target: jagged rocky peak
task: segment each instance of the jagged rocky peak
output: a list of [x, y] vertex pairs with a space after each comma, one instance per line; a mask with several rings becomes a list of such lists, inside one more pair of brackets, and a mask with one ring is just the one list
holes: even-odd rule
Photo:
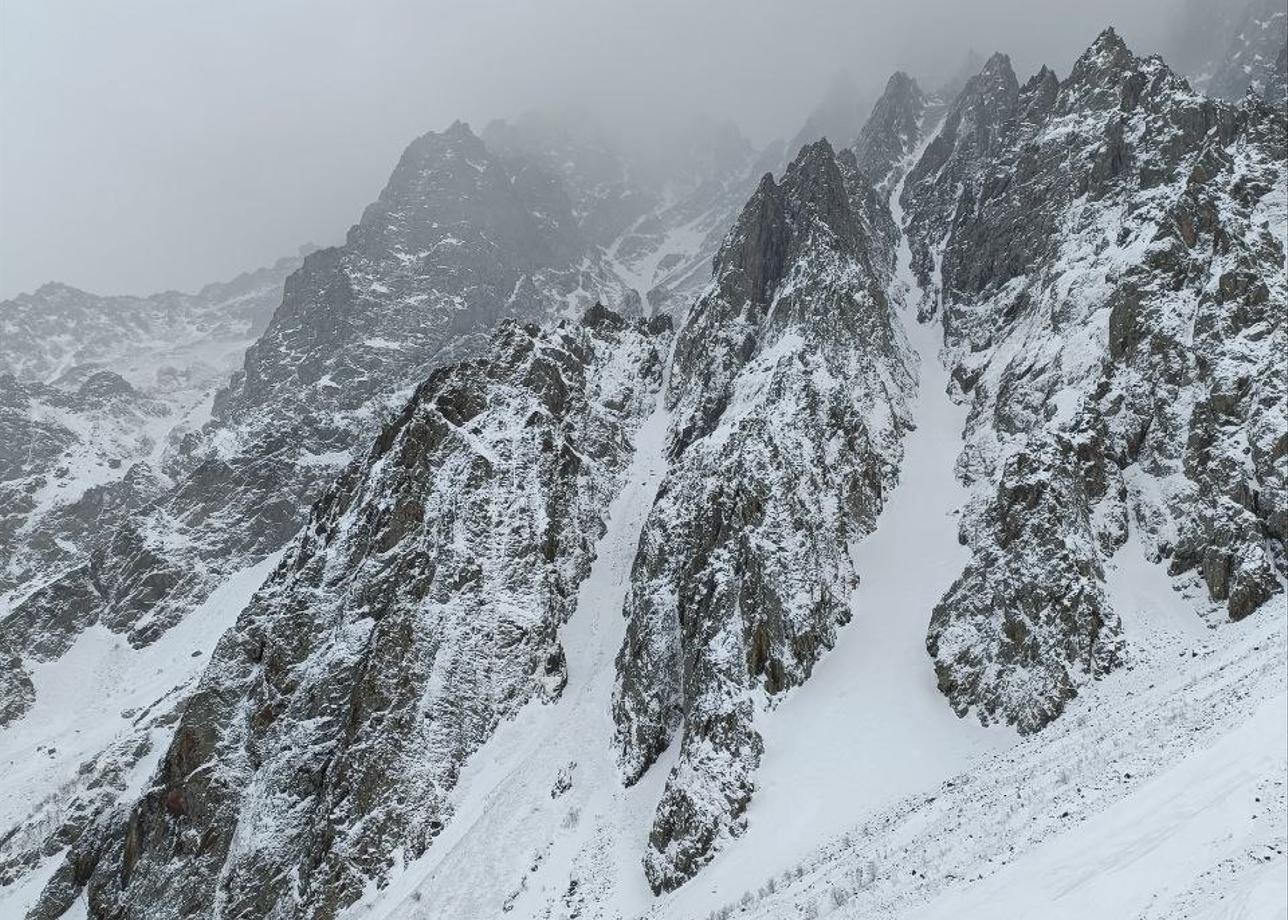
[[906, 228], [912, 253], [912, 267], [923, 290], [930, 292], [932, 305], [937, 288], [932, 251], [944, 240], [957, 205], [960, 188], [977, 183], [980, 173], [991, 169], [1005, 143], [1006, 125], [1013, 118], [1019, 104], [1020, 88], [1009, 58], [996, 52], [988, 60], [981, 71], [969, 80], [949, 108], [937, 133], [909, 174], [901, 192], [901, 206], [909, 218]]
[[223, 580], [281, 548], [298, 529], [309, 506], [330, 479], [429, 371], [484, 346], [488, 332], [503, 318], [543, 319], [592, 302], [615, 285], [583, 241], [566, 192], [539, 163], [502, 163], [465, 124], [457, 123], [445, 131], [427, 134], [410, 143], [381, 194], [350, 231], [344, 245], [312, 252], [286, 282], [279, 305], [261, 336], [245, 352], [241, 368], [214, 397], [209, 425], [186, 434], [165, 458], [164, 474], [174, 483], [113, 526], [103, 527], [24, 595], [0, 627], [0, 635], [9, 635], [12, 619], [23, 635], [43, 635], [60, 648], [96, 621], [142, 645], [150, 643], [200, 605]]
[[1020, 89], [1017, 106], [1018, 112], [1018, 119], [1021, 124], [1037, 124], [1045, 119], [1053, 107], [1060, 88], [1060, 79], [1049, 67], [1043, 65]]
[[391, 868], [392, 854], [419, 855], [451, 817], [450, 793], [466, 758], [530, 699], [553, 700], [563, 691], [566, 666], [557, 631], [570, 617], [643, 418], [655, 408], [668, 336], [664, 329], [596, 307], [584, 319], [547, 328], [504, 322], [479, 357], [434, 371], [369, 448], [321, 497], [275, 571], [221, 642], [177, 726], [152, 784], [122, 824], [85, 833], [44, 893], [40, 915], [55, 916], [88, 880], [90, 902], [97, 916], [185, 917], [216, 902], [235, 915], [334, 917]]
[[[674, 404], [684, 399], [718, 409], [729, 380], [784, 327], [813, 319], [808, 312], [835, 313], [848, 320], [841, 305], [778, 296], [784, 285], [797, 283], [802, 274], [824, 268], [807, 264], [821, 257], [854, 265], [873, 279], [888, 278], [895, 231], [887, 211], [858, 169], [853, 152], [844, 149], [838, 156], [825, 138], [802, 149], [779, 183], [766, 173], [715, 257], [715, 280], [721, 296], [704, 296], [694, 305], [677, 341], [669, 400]], [[686, 437], [697, 436], [718, 418], [698, 415]], [[820, 322], [816, 335], [828, 335], [829, 325]]]
[[[453, 237], [453, 230], [464, 228], [472, 235], [485, 236], [500, 251], [502, 260], [533, 269], [571, 259], [580, 245], [566, 194], [560, 202], [558, 182], [544, 182], [529, 170], [517, 170], [513, 177], [467, 124], [456, 120], [446, 131], [425, 133], [407, 147], [378, 200], [367, 207], [360, 222], [349, 231], [347, 247], [384, 252], [408, 244], [434, 247]], [[539, 213], [533, 204], [543, 206]]]
[[[957, 709], [1034, 731], [1049, 722], [1086, 683], [1127, 660], [1120, 622], [1104, 591], [1106, 565], [1134, 530], [1150, 556], [1167, 560], [1180, 590], [1203, 593], [1235, 619], [1249, 614], [1281, 592], [1285, 573], [1283, 508], [1288, 506], [1288, 453], [1282, 449], [1284, 377], [1273, 356], [1287, 348], [1282, 305], [1288, 301], [1283, 244], [1271, 228], [1285, 225], [1284, 114], [1252, 96], [1235, 108], [1197, 94], [1158, 58], [1136, 58], [1111, 29], [1101, 34], [1055, 91], [1046, 73], [1025, 85], [1013, 117], [999, 122], [986, 169], [943, 168], [957, 184], [949, 222], [936, 215], [927, 264], [942, 269], [942, 316], [956, 383], [972, 406], [958, 469], [974, 493], [960, 526], [973, 559], [934, 612], [928, 639], [942, 688]], [[942, 203], [932, 187], [908, 202], [934, 211]]]
[[[546, 306], [533, 276], [571, 265], [584, 249], [569, 200], [557, 181], [534, 166], [507, 168], [464, 123], [457, 122], [443, 132], [428, 132], [410, 143], [380, 194], [349, 232], [345, 246], [313, 253], [288, 285], [282, 305], [266, 333], [247, 354], [244, 374], [217, 400], [215, 415], [226, 422], [260, 405], [307, 402], [357, 408], [390, 383], [400, 383], [425, 366], [452, 336], [484, 330], [504, 315], [538, 316]], [[285, 349], [301, 353], [301, 359], [287, 363], [277, 359]]]
[[922, 136], [923, 124], [929, 101], [915, 81], [900, 70], [891, 76], [882, 95], [876, 103], [870, 116], [859, 133], [854, 148], [859, 167], [878, 190], [887, 193], [903, 177], [899, 166], [916, 148]]
[[643, 867], [655, 891], [674, 889], [699, 870], [730, 836], [742, 832], [761, 750], [753, 713], [805, 679], [850, 616], [849, 597], [858, 577], [846, 547], [870, 531], [897, 473], [913, 384], [906, 347], [887, 296], [895, 231], [882, 201], [862, 176], [850, 151], [837, 156], [825, 140], [804, 148], [779, 183], [766, 175], [716, 257], [713, 284], [695, 304], [678, 335], [668, 400], [674, 411], [669, 437], [672, 463], [644, 526], [626, 600], [627, 636], [617, 660], [618, 679], [613, 708], [623, 776], [633, 784], [678, 737], [679, 753], [656, 813]]

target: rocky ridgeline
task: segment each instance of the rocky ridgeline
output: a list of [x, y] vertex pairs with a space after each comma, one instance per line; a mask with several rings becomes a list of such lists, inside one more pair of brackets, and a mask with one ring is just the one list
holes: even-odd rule
[[187, 916], [217, 907], [230, 915], [332, 917], [391, 865], [395, 851], [412, 857], [425, 849], [451, 816], [447, 798], [465, 759], [530, 699], [557, 699], [567, 677], [557, 631], [569, 616], [632, 450], [633, 433], [656, 402], [668, 339], [666, 322], [629, 321], [598, 306], [579, 323], [550, 328], [504, 323], [478, 358], [434, 371], [367, 453], [323, 494], [277, 569], [222, 641], [178, 724], [153, 785], [122, 826], [85, 833], [46, 892], [36, 915], [56, 917], [88, 879], [92, 910], [99, 915]]
[[2, 464], [0, 471], [0, 618], [35, 585], [76, 564], [96, 539], [96, 531], [116, 526], [121, 516], [104, 514], [104, 509], [141, 506], [140, 484], [161, 474], [158, 458], [185, 427], [188, 415], [222, 383], [280, 302], [284, 280], [302, 261], [294, 257], [224, 283], [210, 284], [195, 294], [169, 292], [148, 297], [103, 297], [54, 283], [0, 304], [0, 385], [4, 390]]
[[985, 110], [968, 145], [952, 115], [942, 137], [959, 138], [954, 149], [936, 139], [910, 178], [904, 197], [915, 229], [934, 228], [922, 250], [941, 271], [942, 317], [958, 387], [972, 405], [959, 470], [976, 495], [960, 527], [974, 559], [935, 610], [927, 642], [943, 689], [956, 709], [1034, 731], [1056, 716], [1083, 684], [1125, 660], [1119, 619], [1104, 597], [1104, 566], [1132, 528], [1175, 575], [1200, 579], [1210, 597], [1238, 620], [1282, 592], [1288, 500], [1288, 427], [1285, 423], [1284, 330], [1285, 115], [1252, 95], [1235, 107], [1197, 94], [1157, 58], [1137, 59], [1112, 31], [1106, 31], [1060, 83], [1045, 71], [1017, 90], [1006, 59], [996, 57], [952, 110]]
[[[42, 555], [28, 539], [14, 543], [31, 561], [10, 580], [25, 587], [0, 624], [0, 650], [8, 648], [5, 682], [25, 683], [21, 674], [8, 674], [23, 655], [61, 654], [83, 628], [98, 621], [138, 645], [150, 642], [201, 603], [226, 577], [277, 550], [295, 533], [310, 502], [431, 369], [474, 353], [500, 319], [575, 316], [599, 300], [638, 314], [642, 295], [628, 284], [646, 276], [654, 310], [690, 291], [744, 198], [753, 151], [735, 130], [716, 125], [701, 133], [657, 175], [633, 180], [633, 164], [591, 133], [531, 119], [489, 126], [487, 144], [462, 124], [419, 138], [406, 150], [382, 194], [350, 231], [344, 246], [312, 252], [287, 282], [280, 305], [230, 381], [214, 398], [211, 421], [200, 431], [188, 431], [146, 476], [165, 484], [145, 493], [118, 482], [111, 505], [130, 510], [81, 544], [51, 530]], [[95, 512], [83, 503], [66, 512], [80, 521]], [[145, 305], [164, 314], [167, 302]], [[51, 301], [49, 292], [26, 300]]]
[[[763, 177], [717, 249], [713, 277], [676, 333], [666, 393], [668, 470], [645, 522], [632, 569], [611, 709], [623, 782], [633, 785], [673, 746], [675, 758], [653, 815], [642, 870], [656, 893], [678, 888], [744, 829], [763, 745], [754, 716], [805, 681], [851, 614], [852, 544], [871, 532], [898, 474], [917, 381], [894, 304], [905, 294], [895, 274], [901, 212], [925, 320], [942, 324], [955, 397], [970, 404], [957, 471], [970, 493], [959, 530], [971, 560], [934, 610], [927, 610], [929, 662], [955, 711], [1034, 732], [1059, 715], [1072, 695], [1131, 655], [1105, 589], [1106, 566], [1133, 530], [1187, 591], [1201, 590], [1236, 619], [1282, 600], [1288, 527], [1284, 227], [1288, 222], [1286, 113], [1253, 96], [1233, 105], [1199, 95], [1156, 58], [1137, 59], [1112, 31], [1102, 34], [1063, 81], [1045, 69], [1021, 85], [1004, 55], [994, 55], [945, 109], [897, 75], [851, 151], [808, 143], [780, 178]], [[630, 457], [637, 427], [663, 387], [669, 328], [595, 308], [581, 322], [552, 322], [599, 290], [628, 304], [622, 266], [657, 279], [678, 226], [623, 198], [616, 165], [585, 144], [571, 161], [563, 139], [493, 128], [497, 153], [460, 125], [417, 141], [343, 247], [310, 255], [241, 372], [215, 402], [215, 422], [186, 441], [165, 472], [173, 479], [80, 567], [36, 594], [1, 624], [9, 695], [23, 708], [20, 656], [63, 647], [94, 621], [145, 642], [189, 609], [225, 575], [287, 543], [284, 559], [220, 644], [178, 721], [152, 784], [128, 807], [101, 791], [87, 792], [44, 846], [67, 855], [45, 889], [35, 916], [56, 917], [86, 888], [92, 916], [333, 916], [402, 858], [422, 852], [452, 817], [448, 798], [464, 761], [528, 701], [559, 698], [566, 668], [559, 639]], [[690, 183], [691, 200], [712, 228], [734, 180]], [[0, 874], [38, 861], [28, 832], [20, 855], [0, 837]], [[141, 740], [91, 772], [142, 757]], [[629, 238], [648, 259], [619, 258]]]
[[52, 384], [107, 369], [124, 377], [139, 389], [164, 392], [177, 384], [171, 378], [187, 371], [181, 360], [185, 347], [207, 347], [216, 342], [243, 343], [263, 331], [280, 301], [284, 279], [300, 266], [303, 256], [280, 259], [274, 266], [246, 273], [230, 281], [209, 284], [193, 295], [171, 291], [147, 297], [99, 296], [56, 282], [0, 303], [0, 373], [11, 374], [20, 381]]
[[[901, 191], [901, 205], [907, 216], [906, 230], [912, 252], [912, 268], [922, 289], [933, 297], [939, 286], [938, 267], [935, 253], [947, 233], [958, 203], [959, 190], [977, 181], [981, 173], [990, 168], [1004, 144], [1003, 123], [1016, 111], [1020, 90], [1008, 57], [996, 53], [989, 59], [980, 73], [970, 79], [947, 111], [933, 138], [908, 174]], [[1039, 79], [1055, 81], [1045, 70]]]
[[145, 645], [201, 603], [224, 578], [280, 548], [297, 531], [312, 500], [348, 461], [352, 447], [371, 435], [433, 366], [472, 352], [501, 317], [545, 317], [595, 301], [607, 270], [591, 259], [560, 183], [536, 167], [512, 173], [464, 125], [458, 124], [440, 134], [426, 134], [408, 148], [379, 198], [350, 231], [344, 246], [313, 252], [287, 281], [282, 301], [260, 338], [246, 351], [243, 367], [214, 398], [211, 423], [185, 436], [159, 471], [172, 484], [132, 509], [126, 520], [43, 577], [26, 576], [37, 585], [0, 624], [0, 645], [16, 656], [61, 653], [87, 625], [98, 622]]
[[873, 529], [885, 492], [895, 484], [914, 380], [887, 294], [896, 232], [884, 204], [859, 173], [852, 153], [836, 154], [825, 140], [804, 149], [779, 183], [766, 175], [719, 252], [714, 283], [693, 307], [678, 337], [668, 398], [675, 411], [670, 436], [671, 466], [643, 530], [626, 606], [628, 634], [617, 660], [618, 684], [613, 706], [624, 778], [636, 782], [670, 744], [679, 743], [679, 759], [669, 775], [653, 825], [644, 871], [656, 891], [676, 888], [709, 860], [723, 839], [743, 828], [762, 743], [752, 724], [755, 707], [804, 681], [850, 615], [850, 594], [857, 582], [847, 546]]
[[935, 127], [941, 103], [936, 97], [926, 96], [913, 78], [901, 71], [891, 76], [883, 93], [874, 106], [871, 115], [858, 135], [853, 148], [859, 168], [880, 193], [887, 196], [903, 177], [905, 163], [918, 147], [927, 132]]

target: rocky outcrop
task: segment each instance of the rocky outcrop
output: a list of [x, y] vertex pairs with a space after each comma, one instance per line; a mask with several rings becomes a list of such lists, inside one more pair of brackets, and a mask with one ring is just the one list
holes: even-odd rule
[[617, 660], [618, 682], [613, 705], [623, 776], [634, 783], [678, 737], [679, 752], [653, 822], [644, 870], [655, 891], [674, 889], [704, 865], [727, 837], [743, 828], [762, 743], [752, 724], [755, 709], [805, 680], [850, 614], [850, 592], [858, 580], [847, 547], [871, 530], [897, 471], [912, 382], [906, 350], [886, 293], [893, 262], [894, 227], [880, 197], [866, 184], [848, 150], [837, 157], [825, 140], [805, 148], [779, 183], [766, 175], [721, 249], [712, 286], [696, 303], [678, 336], [668, 397], [674, 413], [670, 434], [671, 467], [645, 525], [626, 603], [627, 636]]
[[939, 254], [958, 206], [961, 189], [977, 184], [983, 173], [991, 169], [1005, 143], [1007, 122], [1014, 117], [1020, 105], [1020, 89], [1008, 56], [994, 53], [977, 76], [972, 78], [949, 108], [939, 130], [907, 177], [901, 192], [901, 205], [908, 218], [905, 229], [912, 251], [912, 267], [923, 290], [930, 293], [932, 304], [939, 287], [937, 273]]
[[[1157, 58], [1137, 59], [1111, 30], [1102, 34], [1057, 87], [1044, 72], [1019, 91], [1010, 118], [990, 123], [988, 168], [961, 168], [950, 158], [933, 172], [919, 165], [913, 176], [954, 175], [960, 183], [940, 254], [943, 321], [959, 388], [972, 407], [959, 469], [974, 495], [960, 532], [974, 558], [934, 612], [927, 642], [943, 689], [957, 710], [1035, 730], [1057, 715], [1082, 685], [1125, 660], [1118, 618], [1104, 600], [1104, 565], [1133, 527], [1184, 585], [1197, 576], [1211, 599], [1239, 619], [1282, 591], [1288, 474], [1283, 375], [1285, 280], [1282, 229], [1285, 224], [1285, 116], [1254, 96], [1233, 107], [1196, 94]], [[916, 192], [911, 180], [905, 200], [941, 215], [939, 193]], [[940, 218], [913, 220], [924, 228]]]
[[168, 292], [148, 297], [102, 297], [57, 283], [0, 303], [0, 380], [5, 392], [2, 426], [9, 435], [0, 450], [22, 455], [23, 473], [10, 464], [0, 476], [0, 617], [33, 589], [84, 560], [100, 534], [119, 524], [119, 518], [100, 514], [105, 505], [123, 505], [133, 493], [127, 477], [157, 476], [160, 456], [192, 425], [188, 419], [230, 375], [248, 344], [261, 332], [281, 298], [284, 279], [301, 264], [302, 258], [280, 259], [276, 265], [202, 288], [195, 294]]
[[917, 149], [924, 132], [932, 128], [930, 112], [938, 108], [937, 100], [924, 95], [915, 80], [900, 70], [891, 76], [882, 95], [876, 103], [870, 116], [860, 131], [853, 147], [859, 168], [879, 192], [887, 194], [901, 181], [904, 161]]
[[[435, 371], [357, 462], [321, 497], [275, 572], [221, 643], [178, 724], [150, 789], [112, 834], [94, 833], [70, 850], [68, 866], [94, 865], [88, 890], [95, 916], [123, 916], [147, 907], [150, 917], [180, 917], [214, 908], [229, 915], [333, 917], [389, 869], [396, 851], [411, 859], [427, 847], [451, 815], [447, 798], [465, 759], [507, 718], [533, 699], [554, 700], [564, 687], [565, 665], [557, 631], [572, 612], [579, 582], [588, 572], [607, 507], [631, 456], [633, 431], [655, 404], [667, 339], [600, 307], [580, 322], [547, 330], [504, 323], [479, 358]], [[48, 905], [67, 900], [71, 870], [45, 892]]]
[[[223, 579], [277, 550], [297, 531], [312, 500], [349, 459], [352, 448], [371, 435], [432, 367], [470, 353], [503, 316], [542, 317], [594, 302], [594, 271], [585, 267], [586, 245], [561, 185], [538, 167], [507, 169], [463, 123], [419, 138], [405, 152], [382, 194], [350, 231], [344, 246], [313, 252], [287, 281], [282, 301], [262, 335], [246, 352], [243, 367], [214, 398], [211, 423], [185, 435], [158, 471], [169, 485], [44, 577], [28, 576], [32, 589], [0, 624], [0, 635], [61, 632], [73, 609], [80, 624], [100, 622], [138, 644], [148, 644], [206, 598]], [[10, 644], [15, 653], [30, 652], [19, 643]]]
[[[0, 377], [0, 593], [0, 648], [12, 651], [0, 670], [21, 669], [20, 652], [43, 661], [62, 655], [83, 624], [86, 602], [76, 601], [59, 605], [51, 620], [4, 615], [12, 602], [33, 602], [41, 574], [75, 562], [79, 548], [93, 544], [101, 529], [120, 524], [160, 488], [146, 465], [136, 461], [157, 449], [161, 434], [172, 421], [171, 407], [162, 400], [146, 396], [112, 371], [97, 371], [86, 376], [75, 390], [34, 382], [21, 383], [11, 376]], [[6, 701], [6, 691], [0, 688], [0, 709], [13, 718], [31, 702]], [[96, 594], [88, 579], [77, 583], [67, 598]], [[26, 686], [25, 677], [6, 678], [10, 686]]]

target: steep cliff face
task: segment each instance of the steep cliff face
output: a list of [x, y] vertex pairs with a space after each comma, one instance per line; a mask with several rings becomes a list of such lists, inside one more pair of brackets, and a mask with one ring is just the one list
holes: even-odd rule
[[1019, 87], [1008, 57], [994, 53], [981, 72], [971, 79], [949, 108], [937, 133], [909, 174], [901, 192], [901, 205], [909, 219], [906, 227], [913, 255], [912, 266], [922, 290], [933, 292], [938, 286], [938, 253], [957, 205], [961, 189], [977, 181], [980, 173], [989, 168], [1005, 142], [1004, 124], [1014, 115], [1019, 105]]
[[[920, 910], [926, 894], [1014, 859], [996, 840], [1036, 842], [1080, 808], [1111, 808], [1142, 764], [1153, 772], [1271, 696], [1281, 706], [1283, 627], [1274, 625], [1288, 575], [1287, 113], [1253, 96], [1231, 105], [1200, 95], [1156, 58], [1138, 58], [1107, 30], [1062, 81], [1046, 68], [1023, 84], [996, 54], [947, 107], [896, 73], [851, 150], [807, 143], [784, 173], [742, 191], [750, 148], [722, 131], [695, 139], [689, 172], [638, 184], [615, 149], [529, 123], [491, 126], [484, 143], [462, 125], [417, 140], [344, 246], [310, 255], [203, 430], [60, 513], [60, 529], [94, 549], [0, 620], [0, 718], [23, 726], [44, 666], [87, 630], [155, 650], [226, 575], [260, 559], [205, 672], [189, 662], [119, 718], [126, 727], [30, 810], [1, 795], [0, 884], [44, 885], [32, 916], [59, 917], [83, 895], [92, 917], [335, 917], [385, 899], [383, 916], [701, 916], [694, 891], [741, 879], [731, 866], [775, 835], [807, 776], [850, 782], [847, 757], [884, 757], [879, 742], [918, 722], [896, 771], [933, 746], [953, 764], [865, 800], [829, 794], [868, 823], [787, 876], [820, 838], [806, 834], [755, 864], [780, 878], [758, 894], [769, 911], [863, 891], [862, 909]], [[116, 375], [80, 370], [53, 383], [0, 377], [0, 432], [31, 450], [0, 449], [0, 498], [36, 495], [81, 433], [57, 411], [129, 429], [153, 400]], [[1216, 612], [1146, 648], [1116, 607], [1131, 564], [1163, 584], [1150, 603]], [[1125, 769], [1071, 763], [1076, 791], [1037, 787], [1050, 807], [1023, 837], [979, 831], [1011, 820], [1016, 783], [1088, 749]], [[963, 557], [937, 550], [933, 581], [905, 593], [900, 576], [926, 563], [907, 527], [875, 556], [862, 555], [912, 517], [959, 532]], [[671, 306], [693, 280], [694, 260], [718, 236], [713, 279], [686, 307], [683, 328], [626, 314]], [[1027, 740], [952, 718], [955, 712], [1036, 734], [1084, 693], [1110, 705]], [[785, 738], [833, 758], [828, 770], [793, 772], [771, 756]], [[1191, 658], [1176, 682], [1191, 711], [1171, 729], [1163, 677]], [[966, 422], [918, 372], [942, 358]], [[922, 857], [948, 838], [959, 850], [928, 883]], [[626, 305], [560, 320], [598, 291]], [[955, 457], [960, 489], [924, 461], [926, 452]], [[932, 502], [888, 503], [893, 488], [933, 493]], [[900, 575], [868, 580], [873, 558], [890, 562]], [[908, 661], [912, 679], [876, 693]], [[901, 854], [876, 877], [877, 850]], [[114, 526], [97, 542], [92, 514]], [[868, 680], [836, 680], [836, 664]], [[846, 719], [847, 745], [828, 745]]]
[[261, 336], [246, 352], [243, 367], [214, 399], [210, 422], [164, 455], [160, 472], [169, 482], [117, 527], [104, 531], [51, 574], [27, 578], [30, 589], [0, 625], [0, 634], [19, 655], [32, 646], [22, 636], [67, 645], [77, 634], [66, 628], [71, 609], [81, 626], [99, 622], [141, 644], [149, 643], [202, 602], [223, 579], [281, 547], [301, 525], [304, 512], [329, 479], [349, 461], [352, 447], [372, 434], [431, 367], [472, 352], [501, 317], [544, 317], [593, 303], [598, 278], [561, 183], [534, 165], [519, 172], [508, 169], [461, 123], [440, 134], [427, 134], [409, 146], [380, 197], [350, 231], [345, 246], [313, 252], [287, 282], [281, 304]]
[[933, 123], [940, 107], [938, 98], [926, 96], [911, 77], [901, 71], [891, 76], [882, 95], [876, 103], [870, 116], [860, 131], [853, 147], [859, 168], [879, 192], [887, 195], [902, 179], [906, 161], [917, 148], [925, 133], [935, 127]]
[[887, 294], [895, 231], [882, 202], [860, 176], [851, 153], [836, 156], [825, 140], [805, 148], [779, 184], [766, 175], [721, 249], [712, 286], [696, 303], [678, 337], [668, 397], [675, 410], [669, 445], [673, 462], [643, 531], [626, 604], [628, 633], [617, 662], [619, 678], [613, 706], [624, 778], [634, 783], [678, 737], [679, 754], [656, 812], [644, 869], [654, 890], [673, 889], [695, 873], [729, 835], [741, 829], [762, 743], [753, 726], [755, 709], [805, 679], [850, 615], [849, 594], [857, 579], [847, 546], [871, 530], [885, 493], [896, 481], [901, 433], [909, 426], [905, 401], [913, 383]]
[[597, 307], [580, 323], [550, 329], [504, 323], [479, 358], [435, 371], [373, 445], [316, 503], [305, 528], [216, 652], [198, 689], [188, 702], [150, 790], [133, 809], [122, 832], [88, 835], [46, 893], [41, 909], [53, 917], [85, 881], [85, 866], [98, 866], [89, 884], [92, 909], [104, 917], [145, 910], [154, 918], [218, 909], [231, 916], [298, 915], [331, 917], [392, 865], [397, 851], [410, 858], [424, 850], [451, 815], [447, 797], [465, 759], [505, 720], [531, 700], [557, 699], [565, 680], [564, 654], [556, 634], [568, 616], [631, 449], [631, 437], [660, 387], [666, 335]]
[[1288, 302], [1282, 233], [1285, 224], [1284, 115], [1252, 96], [1235, 108], [1195, 94], [1157, 58], [1137, 59], [1112, 31], [1105, 32], [1053, 93], [1040, 77], [1020, 92], [1018, 111], [1000, 133], [990, 165], [962, 182], [942, 250], [942, 312], [956, 382], [972, 407], [959, 469], [976, 493], [960, 529], [975, 558], [935, 610], [927, 642], [942, 688], [956, 708], [1033, 731], [1054, 718], [1081, 686], [1124, 661], [1119, 619], [1104, 596], [1104, 565], [1135, 527], [1155, 557], [1165, 558], [1180, 587], [1195, 580], [1237, 620], [1283, 590], [1287, 451], [1284, 412], [1284, 304]]

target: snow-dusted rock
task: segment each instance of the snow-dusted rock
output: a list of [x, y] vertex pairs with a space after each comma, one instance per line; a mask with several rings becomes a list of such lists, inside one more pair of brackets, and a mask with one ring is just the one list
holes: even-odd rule
[[917, 148], [925, 132], [933, 128], [934, 111], [939, 107], [937, 99], [924, 95], [916, 81], [900, 70], [892, 75], [854, 143], [854, 152], [860, 169], [872, 184], [883, 194], [888, 194], [902, 177], [902, 169], [907, 159]]
[[506, 322], [478, 358], [435, 371], [369, 449], [316, 503], [305, 528], [217, 651], [179, 723], [151, 788], [133, 808], [125, 827], [89, 835], [46, 892], [42, 907], [52, 915], [86, 880], [78, 866], [97, 866], [89, 887], [95, 912], [144, 911], [159, 918], [218, 908], [230, 915], [331, 917], [392, 865], [399, 851], [409, 858], [424, 850], [451, 815], [447, 797], [465, 758], [530, 700], [553, 700], [565, 684], [564, 657], [557, 636], [589, 567], [608, 503], [619, 487], [634, 431], [655, 402], [668, 337], [597, 306], [580, 322], [549, 329]]
[[8, 618], [29, 632], [59, 632], [74, 609], [80, 625], [101, 622], [138, 644], [150, 642], [200, 604], [223, 579], [279, 549], [297, 531], [311, 502], [433, 366], [472, 352], [502, 316], [542, 317], [568, 310], [570, 299], [587, 307], [598, 297], [583, 290], [585, 245], [561, 185], [537, 167], [513, 173], [464, 125], [458, 123], [442, 133], [429, 133], [410, 144], [377, 202], [368, 207], [342, 247], [313, 251], [287, 280], [283, 299], [263, 333], [246, 352], [242, 368], [213, 399], [210, 423], [186, 434], [160, 465], [167, 487], [43, 576], [26, 575], [27, 589]]
[[943, 166], [960, 184], [950, 212], [933, 196], [909, 202], [952, 217], [941, 247], [926, 250], [942, 270], [942, 313], [956, 381], [972, 408], [959, 470], [976, 495], [960, 529], [975, 558], [935, 611], [927, 642], [944, 690], [956, 709], [1035, 730], [1048, 722], [1087, 681], [1123, 661], [1118, 616], [1103, 599], [1103, 563], [1137, 526], [1155, 557], [1168, 558], [1173, 574], [1198, 572], [1210, 597], [1239, 619], [1282, 591], [1288, 463], [1285, 447], [1284, 308], [1288, 300], [1282, 233], [1285, 222], [1284, 115], [1253, 96], [1234, 108], [1196, 94], [1157, 58], [1137, 59], [1110, 29], [1100, 36], [1057, 89], [1042, 74], [1020, 91], [1013, 114], [990, 131], [992, 154], [982, 168]]
[[121, 518], [102, 513], [105, 505], [123, 506], [132, 500], [129, 481], [158, 475], [161, 457], [180, 435], [197, 425], [213, 391], [226, 382], [246, 346], [260, 333], [280, 300], [285, 278], [300, 265], [301, 258], [290, 258], [226, 282], [207, 285], [195, 294], [168, 292], [148, 297], [102, 297], [54, 283], [0, 304], [0, 378], [6, 391], [2, 450], [22, 457], [23, 472], [10, 465], [0, 479], [0, 619], [35, 586], [82, 560], [101, 532], [110, 531]]
[[669, 444], [673, 462], [642, 534], [626, 606], [628, 634], [617, 660], [619, 678], [613, 706], [624, 777], [634, 783], [678, 737], [679, 750], [653, 824], [644, 870], [655, 891], [675, 888], [702, 867], [728, 835], [740, 833], [761, 748], [752, 715], [760, 703], [805, 680], [850, 614], [849, 596], [857, 578], [847, 547], [872, 529], [886, 492], [897, 479], [901, 435], [909, 425], [906, 400], [914, 385], [887, 293], [893, 259], [894, 227], [882, 201], [861, 176], [849, 151], [836, 156], [825, 140], [805, 148], [779, 184], [766, 175], [721, 249], [712, 286], [696, 303], [678, 337], [667, 398], [675, 409]]
[[[1004, 124], [1016, 111], [1020, 103], [1020, 91], [1009, 57], [995, 53], [976, 76], [972, 78], [949, 108], [940, 129], [910, 172], [901, 192], [902, 208], [909, 217], [906, 228], [913, 256], [912, 267], [923, 290], [933, 292], [938, 284], [935, 251], [946, 235], [963, 188], [977, 181], [981, 172], [989, 169], [1005, 142]], [[1045, 73], [1038, 78], [1045, 81]]]

